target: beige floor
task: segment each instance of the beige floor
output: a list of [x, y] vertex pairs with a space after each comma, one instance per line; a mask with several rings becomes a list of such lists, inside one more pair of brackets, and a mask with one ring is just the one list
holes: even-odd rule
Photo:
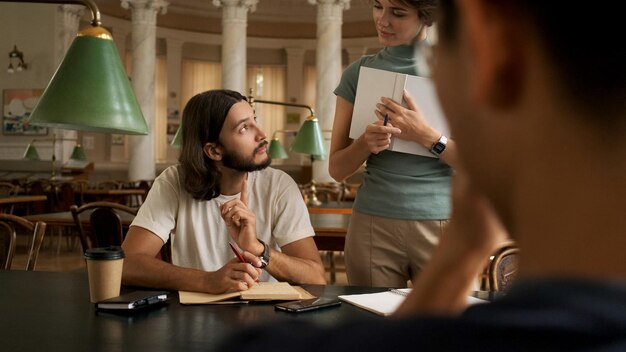
[[[60, 244], [57, 235], [47, 237], [41, 248], [37, 262], [36, 271], [50, 271], [54, 272], [73, 271], [86, 267], [82, 254], [79, 243], [68, 241], [66, 237], [61, 238]], [[12, 266], [12, 270], [25, 270], [27, 261], [26, 244], [18, 243]], [[335, 283], [341, 285], [347, 284], [343, 257], [343, 253], [336, 252], [332, 252], [335, 261], [336, 273]], [[330, 252], [320, 252], [323, 260], [327, 268], [329, 267]], [[327, 269], [326, 277], [328, 282], [330, 282], [331, 276]]]

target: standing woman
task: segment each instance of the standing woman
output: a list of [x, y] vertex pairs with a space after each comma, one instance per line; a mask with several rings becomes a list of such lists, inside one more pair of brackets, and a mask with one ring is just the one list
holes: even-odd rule
[[[368, 126], [363, 134], [355, 140], [349, 139], [349, 134], [360, 67], [363, 66], [414, 75], [428, 75], [426, 68], [416, 64], [413, 47], [426, 39], [427, 30], [433, 23], [438, 0], [373, 0], [373, 17], [379, 40], [384, 48], [376, 54], [364, 56], [347, 67], [336, 90], [337, 100], [331, 144], [329, 171], [334, 180], [342, 180], [351, 175], [366, 161], [366, 168], [363, 182], [357, 193], [345, 248], [346, 266], [349, 285], [404, 287], [423, 267], [437, 243], [450, 214], [450, 184], [454, 157], [456, 153], [454, 142], [427, 124], [412, 99], [405, 94], [404, 99], [409, 107], [405, 108], [389, 99], [382, 97], [371, 117], [377, 116], [379, 121]], [[416, 142], [431, 150], [436, 158], [389, 151], [391, 136]], [[388, 114], [388, 124], [384, 127], [382, 117]]]

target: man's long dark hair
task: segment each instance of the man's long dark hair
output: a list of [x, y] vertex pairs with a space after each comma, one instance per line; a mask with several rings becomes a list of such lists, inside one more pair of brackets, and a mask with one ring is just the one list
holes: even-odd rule
[[220, 195], [220, 186], [221, 174], [214, 161], [205, 155], [203, 148], [206, 143], [213, 143], [217, 142], [228, 113], [233, 105], [241, 101], [247, 101], [246, 97], [237, 92], [229, 90], [210, 90], [193, 96], [186, 105], [183, 112], [182, 133], [182, 148], [179, 160], [182, 169], [181, 176], [185, 190], [191, 194], [195, 200], [210, 200]]

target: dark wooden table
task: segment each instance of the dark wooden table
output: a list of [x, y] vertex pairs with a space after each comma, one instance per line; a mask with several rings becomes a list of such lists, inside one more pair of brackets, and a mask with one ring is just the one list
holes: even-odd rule
[[14, 196], [0, 197], [0, 204], [7, 204], [26, 203], [30, 202], [43, 201], [47, 200], [47, 196], [43, 195], [16, 195]]
[[308, 206], [308, 210], [310, 214], [323, 214], [327, 213], [334, 214], [352, 214], [352, 210], [354, 202], [350, 201], [329, 201], [320, 205], [314, 206]]
[[[319, 324], [329, 326], [348, 319], [361, 318], [382, 319], [369, 312], [345, 303], [337, 307], [305, 313], [295, 314], [278, 311], [273, 308], [274, 302], [253, 303], [242, 305], [204, 305], [184, 306], [179, 304], [177, 294], [173, 294], [173, 299], [165, 306], [129, 315], [119, 315], [97, 311], [89, 301], [88, 279], [85, 271], [64, 273], [14, 271], [0, 271], [0, 281], [2, 285], [0, 292], [0, 345], [2, 351], [187, 351], [215, 351], [217, 342], [227, 334], [251, 324], [267, 324], [281, 319], [292, 320], [306, 320]], [[385, 289], [379, 288], [364, 288], [345, 286], [304, 286], [308, 291], [317, 296], [332, 297], [342, 294], [377, 292]]]
[[16, 204], [26, 203], [30, 203], [42, 201], [46, 201], [47, 197], [44, 195], [16, 195], [12, 196], [6, 196], [0, 197], [0, 213], [6, 213], [8, 208], [11, 212], [13, 206]]

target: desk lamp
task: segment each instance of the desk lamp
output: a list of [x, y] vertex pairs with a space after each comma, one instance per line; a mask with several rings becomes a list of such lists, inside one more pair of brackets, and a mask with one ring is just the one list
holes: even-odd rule
[[[56, 152], [56, 141], [77, 141], [73, 138], [57, 138], [55, 133], [51, 138], [36, 138], [31, 140], [26, 149], [23, 156], [23, 160], [41, 160], [38, 151], [36, 147], [36, 143], [45, 142], [52, 142], [52, 178], [54, 178], [56, 174], [55, 170]], [[81, 145], [78, 142], [74, 147], [71, 155], [69, 160], [85, 161], [86, 157], [85, 153]]]
[[86, 6], [92, 13], [91, 27], [81, 30], [69, 48], [65, 57], [30, 115], [29, 123], [36, 125], [75, 130], [124, 134], [148, 134], [148, 129], [113, 40], [111, 33], [102, 27], [98, 8], [93, 0], [26, 0], [22, 1], [0, 0], [0, 2], [44, 3], [53, 4], [78, 4]]

